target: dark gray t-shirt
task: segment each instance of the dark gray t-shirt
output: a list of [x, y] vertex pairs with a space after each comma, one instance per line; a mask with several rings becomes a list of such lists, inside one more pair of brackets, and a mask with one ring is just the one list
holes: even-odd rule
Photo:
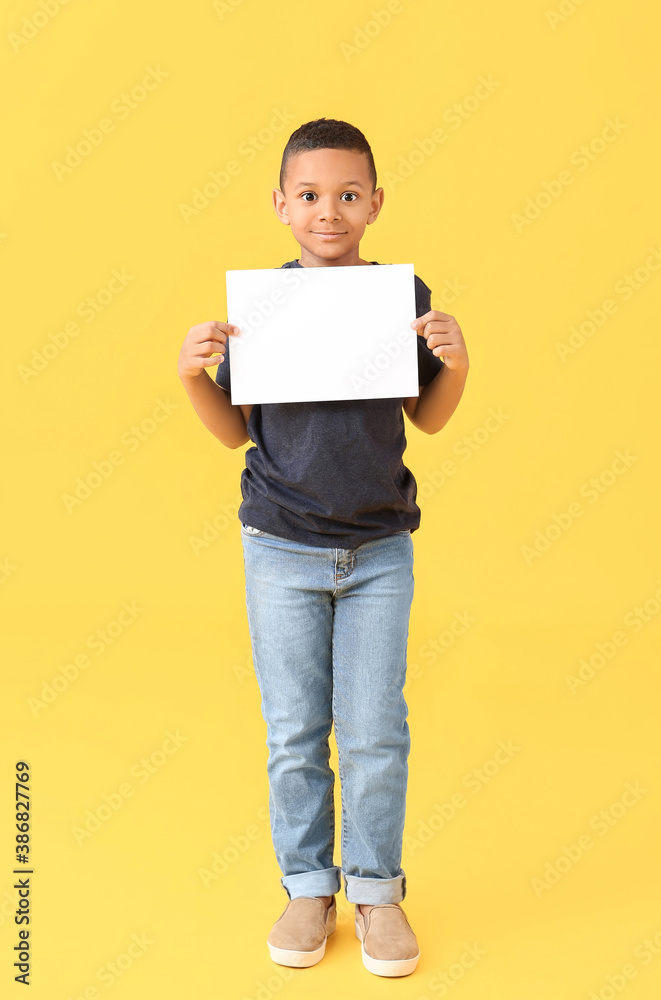
[[[401, 458], [407, 446], [401, 398], [368, 399], [254, 404], [246, 429], [255, 446], [247, 449], [241, 480], [242, 503], [238, 511], [239, 521], [287, 539], [319, 547], [355, 548], [368, 541], [406, 530], [414, 531], [420, 526], [420, 509], [416, 503], [417, 484]], [[417, 334], [419, 386], [426, 386], [443, 367], [443, 361], [433, 354], [422, 334]], [[431, 289], [415, 274], [416, 317], [431, 309]], [[231, 385], [230, 334], [227, 338], [225, 360], [217, 367], [215, 381], [229, 392]], [[286, 263], [282, 267], [302, 267], [297, 259]]]

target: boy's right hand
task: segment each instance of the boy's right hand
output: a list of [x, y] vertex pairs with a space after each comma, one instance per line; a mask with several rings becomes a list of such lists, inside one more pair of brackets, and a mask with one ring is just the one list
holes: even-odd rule
[[[238, 327], [226, 322], [210, 321], [190, 327], [183, 344], [178, 358], [178, 374], [181, 378], [198, 376], [203, 368], [212, 367], [224, 361], [225, 347], [228, 334], [236, 335], [240, 332]], [[220, 358], [212, 356], [220, 353]]]

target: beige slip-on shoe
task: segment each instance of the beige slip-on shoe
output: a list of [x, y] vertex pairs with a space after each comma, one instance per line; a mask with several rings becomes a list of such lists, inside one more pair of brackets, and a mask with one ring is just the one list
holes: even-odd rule
[[416, 937], [401, 906], [396, 903], [374, 905], [365, 916], [357, 903], [355, 907], [355, 932], [362, 945], [361, 949], [363, 962], [368, 971], [381, 976], [404, 976], [412, 973], [416, 968], [420, 954]]
[[337, 911], [335, 895], [334, 894], [328, 908], [323, 900], [315, 897], [299, 897], [288, 900], [284, 911], [274, 924], [267, 939], [272, 960], [278, 964], [294, 967], [308, 967], [318, 963], [324, 957], [327, 937], [335, 931]]

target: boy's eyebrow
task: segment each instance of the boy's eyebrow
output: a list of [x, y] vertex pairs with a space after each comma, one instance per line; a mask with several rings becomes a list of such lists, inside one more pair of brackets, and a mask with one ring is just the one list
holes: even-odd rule
[[[295, 189], [298, 189], [300, 187], [310, 187], [317, 186], [315, 182], [299, 182], [299, 184], [295, 185]], [[344, 182], [343, 186], [351, 186], [349, 185], [357, 186], [363, 188], [364, 186], [357, 180], [352, 180], [350, 181]]]

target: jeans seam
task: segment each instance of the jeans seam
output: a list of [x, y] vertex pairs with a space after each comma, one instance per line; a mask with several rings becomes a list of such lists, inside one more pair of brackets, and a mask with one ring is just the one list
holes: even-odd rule
[[332, 699], [331, 704], [336, 743], [338, 752], [338, 776], [340, 788], [341, 810], [341, 839], [340, 848], [342, 869], [345, 861], [345, 850], [347, 846], [347, 831], [345, 809], [345, 801], [343, 791], [344, 784], [343, 779], [343, 754], [341, 748], [341, 729], [338, 729], [338, 719], [336, 711], [336, 702], [335, 667], [333, 655], [334, 613], [333, 608], [333, 623], [331, 633], [332, 688]]

